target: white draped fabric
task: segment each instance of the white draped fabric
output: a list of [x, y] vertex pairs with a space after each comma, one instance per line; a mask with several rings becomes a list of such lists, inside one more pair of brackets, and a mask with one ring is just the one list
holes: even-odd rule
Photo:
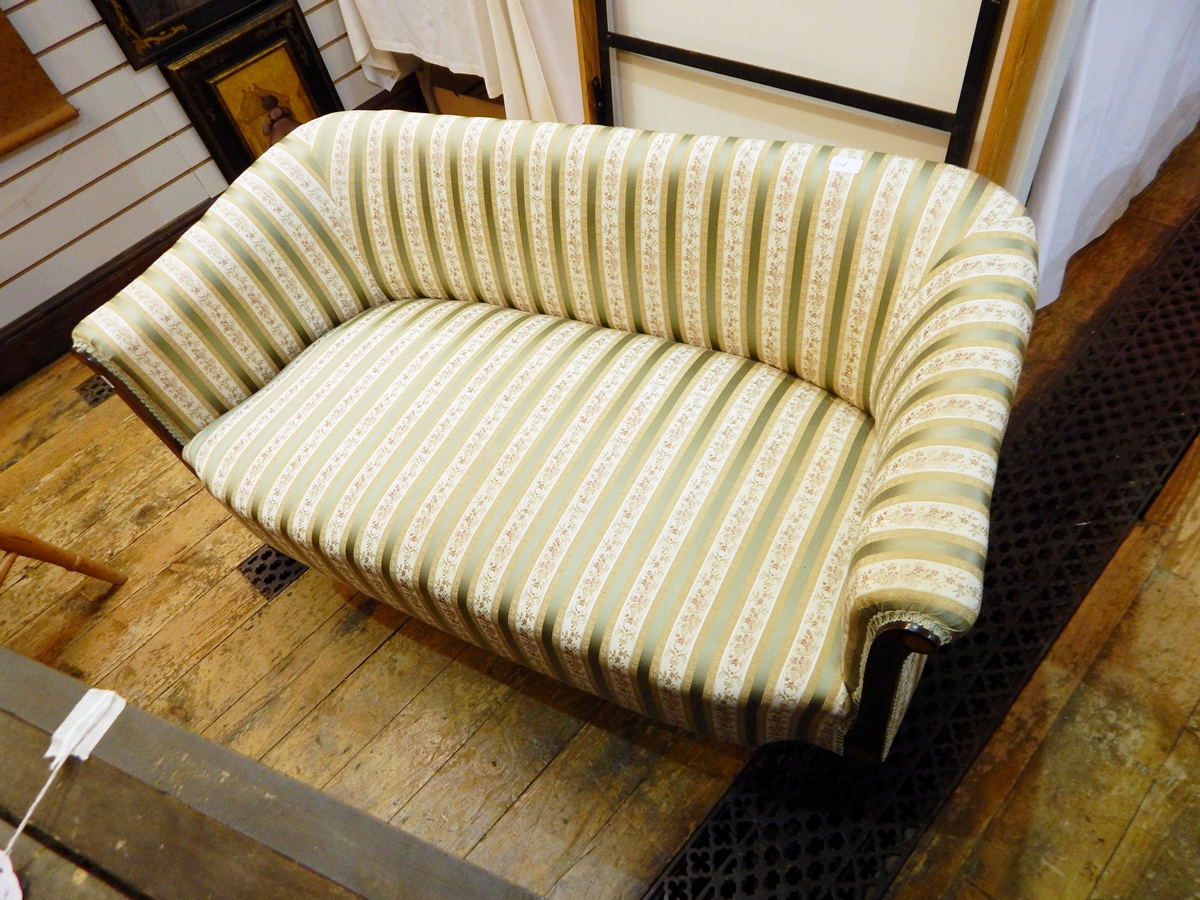
[[418, 65], [416, 59], [445, 67], [454, 72], [482, 77], [490, 97], [503, 94], [508, 118], [582, 123], [583, 110], [578, 67], [572, 0], [338, 0], [354, 54], [368, 78], [386, 88]]
[[1200, 4], [1190, 0], [1091, 0], [1034, 178], [1028, 206], [1037, 227], [1041, 258], [1040, 305], [1058, 297], [1069, 256], [1102, 233], [1122, 214], [1131, 198], [1150, 182], [1172, 148], [1195, 127], [1200, 116]]

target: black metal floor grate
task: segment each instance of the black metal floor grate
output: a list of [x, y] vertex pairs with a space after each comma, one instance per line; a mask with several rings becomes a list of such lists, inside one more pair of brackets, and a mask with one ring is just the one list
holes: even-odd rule
[[93, 409], [113, 395], [114, 391], [113, 387], [106, 379], [99, 375], [93, 375], [78, 385], [74, 389], [80, 396], [89, 409]]
[[308, 566], [264, 544], [249, 557], [238, 565], [238, 569], [251, 583], [258, 592], [268, 599], [274, 598], [294, 582], [308, 570]]
[[653, 900], [757, 898], [776, 900], [862, 900], [879, 897], [1116, 550], [1151, 502], [1200, 430], [1200, 216], [1194, 216], [1140, 281], [1128, 287], [1072, 367], [1033, 409], [1018, 411], [1002, 454], [992, 509], [992, 530], [982, 615], [974, 630], [932, 659], [887, 763], [868, 767], [801, 744], [771, 745], [760, 751], [647, 894]]

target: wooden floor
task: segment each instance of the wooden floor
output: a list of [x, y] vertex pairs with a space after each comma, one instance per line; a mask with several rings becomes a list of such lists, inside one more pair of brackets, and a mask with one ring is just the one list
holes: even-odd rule
[[[1200, 889], [1200, 445], [1195, 443], [1152, 508], [1129, 536], [893, 884], [887, 900], [1198, 900]], [[1149, 264], [1200, 204], [1200, 129], [1178, 147], [1157, 178], [1106, 235], [1075, 255], [1060, 299], [1040, 313], [1018, 403], [1036, 403], [1085, 333], [1095, 328], [1116, 288]]]
[[[119, 589], [46, 565], [19, 560], [0, 595], [0, 642], [242, 752], [530, 889], [551, 897], [639, 897], [744, 765], [746, 753], [691, 738], [493, 658], [360, 595], [347, 596], [312, 571], [273, 600], [266, 602], [234, 568], [259, 545], [204, 492], [188, 471], [114, 398], [89, 411], [74, 389], [89, 373], [66, 357], [0, 398], [0, 518], [131, 573]], [[1139, 524], [893, 886], [892, 898], [1163, 898], [1200, 896], [1200, 449], [1195, 448], [1144, 522]], [[1150, 262], [1200, 198], [1200, 138], [1193, 135], [1109, 234], [1076, 256], [1063, 298], [1041, 313], [1019, 402], [1035, 404], [1124, 278]]]
[[269, 602], [235, 569], [260, 543], [220, 507], [181, 463], [114, 397], [89, 411], [74, 389], [91, 374], [67, 357], [0, 398], [0, 517], [47, 540], [99, 559], [131, 575], [119, 589], [45, 564], [19, 559], [0, 594], [0, 643], [93, 685], [117, 690], [130, 702], [250, 756], [540, 894], [552, 897], [639, 897], [729, 785], [748, 757], [743, 750], [702, 742], [488, 655], [360, 595], [343, 596], [326, 577], [310, 572]]

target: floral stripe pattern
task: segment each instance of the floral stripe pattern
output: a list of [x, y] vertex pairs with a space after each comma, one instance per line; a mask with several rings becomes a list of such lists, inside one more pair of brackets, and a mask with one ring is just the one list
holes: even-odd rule
[[[210, 425], [186, 446], [185, 457], [212, 492], [242, 520], [282, 549], [455, 635], [670, 723], [745, 744], [815, 734], [839, 708], [840, 679], [827, 691], [811, 677], [821, 660], [838, 660], [836, 603], [851, 561], [850, 542], [862, 513], [861, 476], [873, 449], [872, 422], [861, 410], [773, 367], [724, 353], [560, 318], [466, 301], [412, 300], [371, 309], [326, 335], [256, 395]], [[785, 631], [789, 636], [777, 652], [769, 639]]]
[[979, 608], [991, 483], [1033, 316], [1037, 267], [1033, 226], [1009, 193], [957, 167], [856, 150], [780, 142], [385, 112], [335, 114], [305, 125], [258, 160], [158, 264], [76, 328], [75, 343], [136, 394], [179, 441], [215, 491], [269, 541], [479, 644], [673, 723], [749, 743], [796, 735], [836, 748], [855, 709], [869, 638], [881, 621], [904, 617], [949, 640], [971, 626]]

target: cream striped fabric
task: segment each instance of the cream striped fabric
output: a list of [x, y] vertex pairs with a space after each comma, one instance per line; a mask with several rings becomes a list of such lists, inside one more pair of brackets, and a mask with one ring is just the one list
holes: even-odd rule
[[665, 340], [472, 302], [417, 300], [374, 309], [327, 335], [256, 396], [203, 431], [186, 449], [186, 458], [214, 494], [270, 543], [451, 633], [629, 707], [691, 729], [746, 743], [800, 736], [830, 744], [848, 709], [840, 673], [839, 597], [848, 572], [874, 443], [870, 419], [853, 406], [765, 364]]
[[396, 113], [346, 113], [308, 123], [254, 164], [183, 240], [130, 288], [79, 326], [75, 341], [144, 400], [182, 443], [262, 388], [319, 336], [379, 304], [417, 298], [471, 301], [656, 337], [769, 365], [862, 411], [871, 423], [875, 454], [862, 471], [863, 520], [845, 539], [853, 552], [839, 618], [843, 685], [855, 697], [870, 635], [897, 617], [919, 622], [948, 640], [968, 628], [977, 615], [995, 463], [1032, 319], [1037, 276], [1033, 227], [1011, 195], [957, 167], [861, 151], [778, 142]]

